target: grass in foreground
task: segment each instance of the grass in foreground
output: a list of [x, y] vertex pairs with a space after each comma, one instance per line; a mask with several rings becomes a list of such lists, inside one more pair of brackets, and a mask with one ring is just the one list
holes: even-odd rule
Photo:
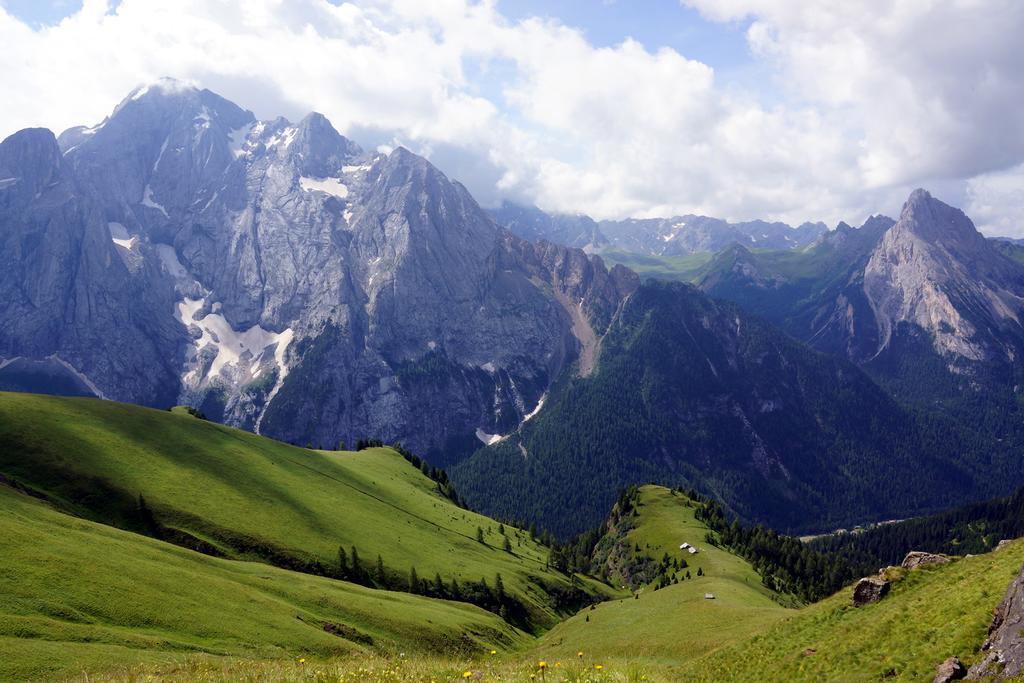
[[427, 656], [387, 657], [371, 655], [328, 659], [256, 660], [214, 659], [197, 657], [175, 665], [123, 667], [99, 676], [89, 676], [89, 682], [109, 681], [121, 683], [155, 680], [169, 683], [189, 681], [263, 683], [278, 682], [313, 683], [393, 683], [415, 682], [420, 683], [465, 681], [567, 683], [669, 683], [676, 680], [666, 673], [620, 660], [601, 660], [586, 656], [564, 661], [545, 661], [543, 670], [537, 660], [511, 661], [494, 656], [471, 660], [447, 659]]
[[[461, 583], [486, 579], [491, 586], [500, 572], [507, 592], [525, 604], [532, 625], [549, 626], [558, 620], [551, 591], [570, 591], [569, 578], [546, 568], [547, 549], [531, 540], [525, 531], [507, 527], [503, 537], [495, 520], [460, 508], [439, 493], [436, 484], [388, 447], [355, 452], [311, 451], [186, 415], [99, 400], [0, 393], [0, 473], [41, 493], [70, 513], [146, 533], [137, 518], [140, 495], [161, 525], [206, 543], [230, 558], [269, 561], [282, 566], [306, 566], [315, 562], [325, 569], [336, 568], [339, 545], [348, 552], [355, 545], [364, 566], [371, 571], [379, 554], [388, 572], [406, 578], [414, 567], [422, 580], [432, 581], [438, 574], [446, 585], [454, 578]], [[484, 543], [476, 539], [477, 528], [483, 529]], [[588, 591], [602, 590], [587, 581]], [[512, 551], [503, 550], [506, 535]]]
[[937, 665], [954, 654], [969, 665], [978, 659], [978, 649], [986, 636], [993, 612], [1024, 561], [1024, 541], [1017, 541], [996, 552], [960, 559], [949, 565], [904, 572], [888, 596], [878, 603], [858, 608], [851, 607], [851, 589], [846, 589], [823, 601], [804, 608], [758, 635], [722, 649], [679, 669], [682, 681], [758, 681], [768, 671], [774, 680], [855, 682], [885, 679], [911, 681], [932, 680]]
[[262, 564], [213, 558], [138, 535], [65, 515], [6, 487], [0, 486], [0, 675], [2, 681], [54, 678], [143, 662], [177, 669], [189, 654], [291, 659], [374, 652], [444, 652], [450, 655], [520, 647], [527, 637], [490, 613], [469, 605], [365, 588], [354, 584], [287, 571]]

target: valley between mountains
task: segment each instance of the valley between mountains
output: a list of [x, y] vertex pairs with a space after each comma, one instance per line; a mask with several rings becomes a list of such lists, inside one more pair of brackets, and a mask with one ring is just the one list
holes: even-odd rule
[[[897, 217], [872, 216], [860, 226], [727, 221], [703, 215], [605, 221], [512, 204], [483, 208], [464, 186], [404, 147], [364, 150], [319, 114], [264, 120], [211, 91], [164, 78], [131, 91], [101, 123], [64, 130], [24, 129], [0, 142], [0, 572], [0, 678], [14, 680], [585, 680], [589, 681], [930, 680], [941, 665], [973, 677], [1014, 675], [1016, 635], [1001, 628], [1020, 608], [1013, 588], [1024, 560], [1023, 468], [1024, 247], [981, 235], [967, 215], [921, 188], [910, 194]], [[876, 587], [872, 601], [853, 603], [853, 585]], [[931, 557], [921, 567], [903, 560], [913, 550]]]

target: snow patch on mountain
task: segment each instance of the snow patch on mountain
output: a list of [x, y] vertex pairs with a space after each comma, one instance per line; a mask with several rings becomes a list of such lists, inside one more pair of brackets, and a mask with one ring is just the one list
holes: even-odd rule
[[[293, 338], [293, 332], [290, 328], [278, 333], [266, 330], [259, 325], [255, 325], [244, 331], [235, 330], [222, 314], [213, 312], [197, 318], [197, 314], [205, 307], [205, 298], [196, 300], [186, 297], [178, 306], [178, 318], [187, 327], [195, 324], [201, 332], [201, 337], [193, 342], [196, 352], [201, 351], [208, 346], [212, 346], [218, 353], [203, 376], [196, 376], [198, 368], [193, 369], [187, 376], [199, 381], [209, 378], [217, 377], [227, 365], [253, 364], [269, 346], [277, 344], [278, 349], [275, 358], [280, 354], [278, 365], [283, 367], [283, 356], [284, 350]], [[251, 374], [255, 378], [260, 373], [254, 368]]]
[[188, 272], [181, 263], [173, 246], [167, 244], [157, 243], [155, 247], [163, 269], [170, 275], [176, 279], [180, 279], [188, 277]]
[[274, 358], [278, 370], [276, 381], [274, 386], [267, 396], [266, 400], [254, 425], [254, 430], [256, 434], [260, 434], [261, 425], [267, 409], [272, 401], [276, 396], [283, 385], [284, 381], [288, 374], [288, 368], [285, 362], [285, 354], [294, 337], [294, 332], [290, 327], [278, 335], [277, 345], [275, 349]]
[[299, 180], [301, 188], [306, 191], [320, 191], [341, 198], [347, 198], [348, 194], [348, 188], [340, 179], [334, 178], [315, 178], [303, 176]]
[[255, 121], [241, 127], [234, 129], [229, 132], [229, 148], [232, 154], [236, 159], [246, 155], [248, 151], [250, 135], [258, 124]]
[[166, 217], [169, 218], [169, 215], [164, 206], [154, 201], [152, 195], [152, 190], [151, 186], [147, 184], [145, 188], [143, 197], [141, 204], [144, 206], [158, 210]]
[[124, 225], [118, 222], [109, 222], [108, 227], [112, 241], [119, 246], [130, 250], [136, 241], [137, 237], [130, 235]]
[[289, 126], [274, 134], [266, 143], [266, 149], [281, 147], [286, 149], [290, 147], [298, 132], [297, 128], [293, 126]]

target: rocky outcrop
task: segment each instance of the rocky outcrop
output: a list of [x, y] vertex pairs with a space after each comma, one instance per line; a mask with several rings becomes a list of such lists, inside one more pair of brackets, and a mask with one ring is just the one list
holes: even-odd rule
[[952, 681], [963, 679], [967, 673], [967, 669], [956, 656], [946, 659], [938, 668], [933, 683], [949, 683]]
[[984, 658], [970, 668], [967, 678], [971, 680], [991, 679], [996, 680], [1007, 680], [1014, 679], [1024, 673], [1024, 638], [1021, 633], [1024, 628], [1024, 570], [1011, 582], [1002, 601], [995, 610], [992, 622], [989, 627], [988, 636], [982, 647]]
[[891, 586], [890, 581], [879, 578], [871, 577], [866, 577], [859, 580], [854, 588], [852, 598], [854, 607], [858, 607], [877, 602], [887, 595]]
[[936, 352], [957, 362], [1014, 357], [1014, 348], [1006, 344], [1001, 330], [1008, 327], [1021, 332], [1021, 316], [1024, 311], [1024, 269], [1004, 256], [978, 232], [963, 212], [945, 204], [920, 189], [914, 191], [905, 204], [899, 220], [883, 237], [874, 251], [864, 271], [864, 290], [871, 304], [879, 331], [879, 353], [890, 345], [903, 324], [922, 330], [930, 336]]
[[920, 551], [911, 551], [904, 558], [900, 566], [905, 569], [910, 570], [923, 566], [930, 566], [946, 564], [951, 561], [951, 557], [941, 554], [931, 553]]

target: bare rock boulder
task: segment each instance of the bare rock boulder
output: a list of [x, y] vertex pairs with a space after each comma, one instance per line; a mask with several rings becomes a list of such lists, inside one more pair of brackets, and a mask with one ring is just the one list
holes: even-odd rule
[[967, 673], [967, 669], [956, 656], [947, 658], [938, 668], [933, 683], [948, 683], [952, 681], [964, 679]]
[[902, 568], [910, 570], [923, 566], [940, 565], [949, 563], [951, 559], [948, 555], [918, 551], [911, 551], [905, 557], [901, 564]]
[[853, 592], [853, 603], [854, 607], [858, 607], [880, 601], [889, 591], [891, 585], [889, 581], [883, 579], [871, 577], [861, 578], [856, 585]]

